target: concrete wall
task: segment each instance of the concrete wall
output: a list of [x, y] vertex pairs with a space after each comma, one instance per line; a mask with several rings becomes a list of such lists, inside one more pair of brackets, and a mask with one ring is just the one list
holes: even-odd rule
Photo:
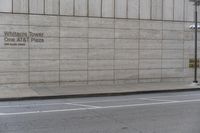
[[[193, 42], [194, 36], [192, 31], [187, 29], [193, 20], [193, 5], [185, 0], [104, 0], [28, 0], [0, 0], [0, 10], [0, 48], [0, 84], [25, 84], [29, 85], [36, 84], [50, 84], [63, 86], [71, 84], [111, 84], [126, 83], [149, 82], [182, 81], [192, 81], [193, 73], [193, 69], [189, 68], [189, 59], [194, 57], [193, 53], [194, 48]], [[33, 42], [29, 40], [22, 46], [15, 46], [5, 45], [5, 31], [29, 33], [29, 32], [38, 33], [43, 33], [44, 42]]]
[[57, 15], [80, 16], [102, 17], [117, 18], [125, 18], [146, 19], [164, 20], [183, 21], [193, 21], [193, 7], [192, 3], [187, 0], [0, 0], [0, 12], [20, 13], [43, 14]]
[[[115, 19], [98, 18], [76, 17], [57, 16], [35, 15], [24, 15], [8, 14], [0, 13], [0, 30], [0, 84], [21, 83], [31, 84], [32, 83], [53, 83], [62, 85], [69, 84], [105, 84], [135, 82], [175, 81], [179, 80], [182, 81], [189, 80], [193, 75], [193, 69], [188, 68], [189, 58], [193, 58], [193, 32], [187, 29], [190, 23], [182, 22], [139, 20]], [[27, 42], [25, 46], [4, 46], [4, 31], [44, 33], [44, 43]]]

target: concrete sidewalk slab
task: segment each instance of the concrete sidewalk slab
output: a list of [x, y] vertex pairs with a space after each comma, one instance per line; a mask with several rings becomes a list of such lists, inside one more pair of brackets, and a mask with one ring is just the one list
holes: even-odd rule
[[194, 86], [188, 83], [183, 82], [179, 82], [177, 83], [149, 83], [133, 84], [113, 85], [71, 85], [64, 87], [41, 87], [43, 86], [38, 87], [34, 86], [16, 85], [11, 86], [13, 85], [5, 86], [7, 85], [0, 86], [0, 92], [1, 90], [0, 97], [0, 101], [13, 100], [26, 100], [41, 99], [62, 98], [82, 97], [97, 96], [103, 96], [133, 94], [141, 93], [162, 92], [179, 91], [200, 90], [200, 86]]

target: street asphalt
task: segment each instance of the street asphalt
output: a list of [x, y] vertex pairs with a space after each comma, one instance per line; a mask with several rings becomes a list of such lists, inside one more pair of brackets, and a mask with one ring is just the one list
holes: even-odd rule
[[65, 99], [47, 100], [23, 101], [0, 102], [0, 133], [200, 133], [200, 91], [189, 91], [187, 92], [159, 93], [151, 94], [142, 94], [122, 96], [98, 97]]

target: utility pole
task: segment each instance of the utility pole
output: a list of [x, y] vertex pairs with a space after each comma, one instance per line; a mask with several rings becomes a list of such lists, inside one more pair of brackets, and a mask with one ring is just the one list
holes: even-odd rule
[[200, 0], [191, 0], [189, 1], [194, 2], [195, 10], [195, 42], [194, 40], [195, 44], [195, 50], [194, 51], [195, 55], [195, 59], [194, 62], [195, 60], [194, 67], [195, 67], [194, 70], [194, 79], [193, 83], [196, 84], [198, 84], [197, 75], [197, 45], [198, 41], [197, 36], [198, 38], [197, 34], [198, 36], [198, 13], [197, 8], [200, 4]]

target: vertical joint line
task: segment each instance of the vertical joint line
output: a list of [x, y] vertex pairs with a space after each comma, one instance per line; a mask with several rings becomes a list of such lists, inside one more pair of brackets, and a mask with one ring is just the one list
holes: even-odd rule
[[13, 0], [12, 1], [12, 14], [14, 13], [13, 9], [14, 11], [13, 7], [14, 8]]
[[175, 1], [173, 0], [173, 21], [175, 21]]
[[89, 7], [90, 9], [89, 4], [89, 0], [87, 0], [87, 15], [89, 18]]
[[127, 0], [126, 0], [127, 4], [126, 5], [126, 17], [128, 20], [128, 5], [129, 1]]
[[103, 15], [102, 16], [103, 12], [102, 14], [103, 10], [103, 0], [101, 0], [101, 12], [100, 16], [102, 19]]
[[152, 20], [152, 9], [153, 11], [152, 4], [152, 0], [150, 0], [150, 20]]
[[116, 17], [116, 2], [117, 1], [113, 0], [114, 2], [114, 20]]
[[73, 0], [73, 15], [71, 16], [75, 16], [75, 0]]
[[60, 36], [61, 32], [60, 31], [61, 27], [60, 26], [61, 26], [60, 22], [61, 24], [60, 20], [61, 22], [60, 9], [60, 0], [59, 1], [59, 14], [58, 19], [59, 17], [58, 21], [59, 23], [58, 27], [59, 26], [59, 88], [61, 85], [61, 72], [60, 68], [61, 64], [61, 57], [60, 50], [61, 50], [60, 46], [61, 44], [60, 45], [61, 41], [60, 38], [61, 40], [61, 34]]
[[47, 0], [43, 0], [43, 14], [45, 14], [45, 1]]

